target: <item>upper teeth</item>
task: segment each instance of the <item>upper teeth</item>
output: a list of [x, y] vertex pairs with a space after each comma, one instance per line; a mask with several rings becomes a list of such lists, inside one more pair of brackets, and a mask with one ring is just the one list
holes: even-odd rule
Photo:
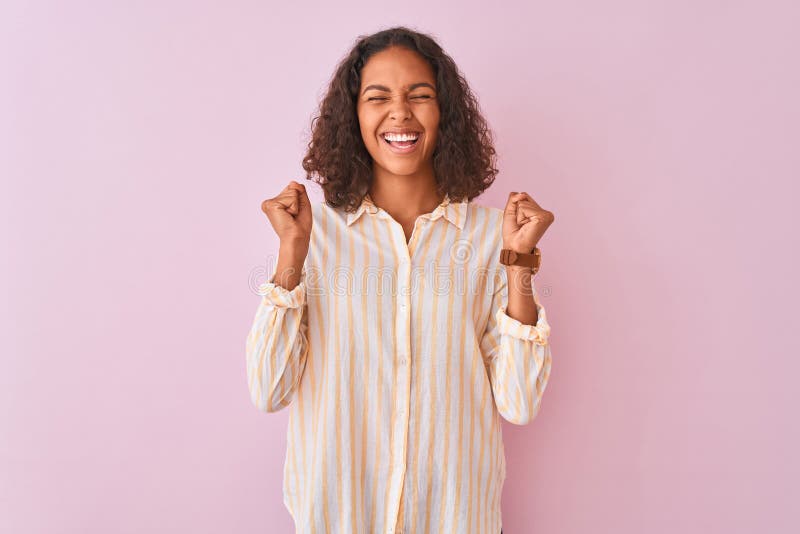
[[384, 136], [388, 141], [403, 141], [416, 140], [419, 135], [418, 133], [404, 134], [389, 133], [385, 133]]

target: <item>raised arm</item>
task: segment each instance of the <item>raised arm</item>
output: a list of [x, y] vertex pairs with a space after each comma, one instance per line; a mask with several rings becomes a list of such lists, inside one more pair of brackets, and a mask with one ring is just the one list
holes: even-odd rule
[[268, 281], [259, 286], [258, 293], [261, 297], [246, 342], [246, 362], [248, 385], [252, 401], [257, 408], [270, 413], [290, 405], [301, 382], [307, 359], [308, 347], [308, 309], [306, 295], [305, 265], [309, 246], [312, 221], [311, 206], [304, 187], [293, 180], [279, 195], [262, 203], [262, 209], [267, 215], [280, 240], [279, 256], [275, 271]]
[[508, 296], [508, 280], [505, 268], [499, 271], [500, 281], [493, 294], [491, 311], [487, 326], [481, 340], [481, 349], [488, 364], [487, 369], [497, 408], [501, 415], [510, 422], [519, 425], [529, 424], [538, 413], [549, 377], [552, 357], [549, 343], [550, 327], [547, 321], [546, 312], [539, 299], [532, 281], [530, 286], [533, 290], [533, 295], [538, 317], [535, 325], [525, 324], [507, 314]]

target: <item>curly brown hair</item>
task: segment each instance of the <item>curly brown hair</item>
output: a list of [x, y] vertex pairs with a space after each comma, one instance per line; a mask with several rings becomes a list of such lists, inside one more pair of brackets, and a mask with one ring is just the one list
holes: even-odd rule
[[311, 140], [302, 164], [308, 178], [322, 185], [326, 203], [332, 207], [343, 207], [347, 212], [357, 209], [369, 189], [372, 178], [372, 158], [365, 147], [360, 131], [357, 113], [357, 100], [361, 82], [361, 70], [371, 56], [391, 46], [400, 46], [416, 52], [429, 62], [435, 74], [440, 107], [439, 133], [433, 155], [433, 166], [439, 194], [447, 193], [453, 201], [473, 200], [492, 184], [498, 172], [492, 132], [480, 111], [478, 102], [452, 58], [428, 35], [398, 25], [367, 36], [359, 36], [353, 48], [338, 65], [315, 117], [311, 121]]

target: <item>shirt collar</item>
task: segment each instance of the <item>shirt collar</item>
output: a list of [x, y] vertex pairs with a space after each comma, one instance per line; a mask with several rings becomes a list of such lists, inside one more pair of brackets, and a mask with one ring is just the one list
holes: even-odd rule
[[[419, 216], [432, 220], [436, 220], [442, 216], [460, 229], [463, 229], [468, 205], [468, 201], [456, 202], [451, 201], [449, 195], [445, 194], [443, 201], [431, 212]], [[356, 212], [347, 212], [347, 224], [348, 226], [360, 218], [362, 214], [367, 213], [371, 215], [377, 215], [381, 218], [385, 218], [389, 217], [388, 213], [375, 205], [367, 192]]]

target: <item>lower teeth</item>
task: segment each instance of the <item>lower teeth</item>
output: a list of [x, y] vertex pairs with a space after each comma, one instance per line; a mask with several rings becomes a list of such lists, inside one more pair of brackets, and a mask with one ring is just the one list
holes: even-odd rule
[[396, 147], [403, 148], [407, 148], [414, 145], [416, 143], [416, 139], [415, 141], [396, 142], [394, 141], [388, 143]]

